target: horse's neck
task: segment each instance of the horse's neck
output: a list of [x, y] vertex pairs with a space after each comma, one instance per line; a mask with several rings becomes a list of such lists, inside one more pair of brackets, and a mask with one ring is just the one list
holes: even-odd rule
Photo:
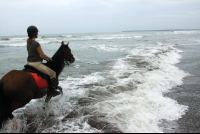
[[62, 45], [53, 56], [52, 59], [52, 61], [51, 62], [47, 62], [47, 64], [50, 68], [56, 72], [56, 76], [58, 77], [62, 71], [65, 65], [64, 63], [64, 59], [62, 55]]

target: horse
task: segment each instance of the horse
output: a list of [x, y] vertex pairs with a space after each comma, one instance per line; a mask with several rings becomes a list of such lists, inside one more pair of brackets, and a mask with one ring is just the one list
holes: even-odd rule
[[[12, 70], [3, 76], [0, 80], [0, 129], [2, 129], [4, 123], [11, 119], [15, 118], [12, 113], [17, 109], [23, 107], [27, 104], [33, 99], [38, 99], [44, 97], [46, 94], [48, 97], [49, 86], [45, 88], [39, 88], [35, 80], [32, 75], [28, 71], [24, 70]], [[57, 84], [59, 84], [58, 78], [66, 64], [72, 64], [75, 60], [70, 48], [69, 47], [69, 43], [65, 45], [63, 41], [62, 42], [60, 47], [57, 51], [53, 56], [51, 61], [47, 61], [47, 63], [42, 63], [49, 67], [56, 72]]]

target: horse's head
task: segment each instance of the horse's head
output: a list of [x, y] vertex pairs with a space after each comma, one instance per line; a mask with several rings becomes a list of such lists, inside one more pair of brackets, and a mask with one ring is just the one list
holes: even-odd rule
[[62, 71], [65, 66], [65, 64], [69, 64], [68, 65], [74, 62], [75, 60], [75, 59], [72, 53], [71, 54], [71, 49], [69, 47], [69, 43], [65, 45], [63, 41], [62, 42], [60, 47], [54, 55], [53, 54], [52, 61], [49, 61], [45, 64], [48, 66], [57, 73], [55, 74], [58, 75], [59, 75]]
[[[71, 49], [69, 48], [69, 43], [67, 43], [65, 46], [64, 42], [62, 41], [61, 45], [62, 45], [62, 52], [63, 52], [63, 57], [66, 63], [69, 65], [69, 63], [73, 63], [75, 60], [74, 56], [73, 56], [73, 54], [71, 53]], [[70, 62], [68, 63], [68, 62]]]

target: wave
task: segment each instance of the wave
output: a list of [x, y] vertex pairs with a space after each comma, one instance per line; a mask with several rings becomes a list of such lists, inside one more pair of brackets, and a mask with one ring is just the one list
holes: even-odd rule
[[[129, 39], [135, 39], [147, 37], [148, 36], [140, 35], [132, 35], [134, 34], [126, 35], [100, 35], [96, 34], [98, 35], [44, 35], [40, 37], [37, 38], [38, 42], [45, 43], [43, 44], [55, 42], [56, 43], [60, 41], [60, 42], [64, 40], [73, 41], [86, 41], [95, 40], [93, 41], [100, 40], [112, 40]], [[26, 42], [27, 38], [28, 37], [5, 37], [0, 39], [2, 41], [6, 41], [14, 43], [12, 44], [22, 42]]]
[[10, 43], [8, 44], [0, 44], [0, 46], [9, 47], [19, 47], [26, 46], [26, 43]]
[[[134, 50], [130, 51], [126, 57], [118, 59], [112, 66], [111, 64], [112, 69], [110, 71], [94, 73], [74, 78], [73, 77], [69, 77], [65, 80], [61, 82], [63, 87], [66, 88], [74, 89], [67, 92], [76, 100], [87, 98], [87, 107], [84, 103], [84, 110], [88, 112], [88, 116], [84, 116], [82, 112], [78, 110], [80, 112], [80, 118], [87, 120], [85, 123], [81, 121], [79, 125], [88, 124], [88, 130], [82, 129], [83, 133], [92, 130], [88, 121], [91, 116], [95, 116], [97, 121], [99, 116], [104, 117], [104, 121], [114, 125], [117, 121], [118, 130], [125, 133], [130, 132], [162, 132], [158, 126], [160, 120], [164, 119], [169, 120], [175, 120], [179, 118], [184, 114], [188, 107], [186, 106], [180, 105], [174, 100], [164, 97], [162, 93], [168, 91], [174, 87], [183, 83], [182, 79], [188, 75], [173, 65], [178, 63], [181, 56], [177, 53], [181, 52], [176, 48], [166, 46], [160, 47], [154, 46], [156, 47], [146, 47], [148, 48], [139, 47]], [[52, 106], [52, 110], [58, 108], [58, 105], [63, 105], [70, 100], [59, 100], [58, 104]], [[61, 126], [57, 124], [58, 130], [63, 131], [63, 125], [68, 128], [69, 122], [64, 122]], [[143, 64], [139, 66], [139, 64], [132, 65], [130, 61], [133, 60], [133, 56], [138, 58], [135, 62]], [[46, 130], [52, 131], [52, 129], [50, 128]], [[93, 99], [89, 98], [93, 95]], [[57, 109], [54, 113], [58, 113]]]
[[68, 35], [60, 35], [60, 37], [71, 38], [71, 37], [76, 38], [78, 36]]
[[89, 50], [92, 51], [98, 50], [99, 51], [116, 52], [122, 52], [128, 50], [126, 48], [122, 48], [119, 46], [115, 45], [111, 45], [101, 44], [103, 45], [98, 45], [85, 47], [81, 47], [80, 50], [81, 51]]
[[[178, 63], [181, 56], [178, 54], [178, 50], [172, 47], [151, 47], [149, 48], [138, 48], [134, 50], [130, 51], [129, 55], [125, 58], [121, 58], [117, 60], [109, 74], [110, 74], [110, 77], [107, 73], [107, 79], [115, 79], [118, 81], [116, 83], [108, 86], [107, 90], [111, 91], [112, 93], [116, 93], [111, 98], [104, 101], [99, 102], [95, 104], [97, 111], [101, 111], [102, 114], [106, 114], [105, 116], [113, 123], [117, 121], [121, 131], [125, 133], [134, 132], [140, 133], [141, 132], [162, 132], [158, 126], [160, 120], [164, 119], [169, 120], [176, 120], [180, 118], [185, 112], [189, 108], [186, 106], [180, 105], [174, 100], [167, 98], [163, 97], [163, 92], [167, 92], [174, 87], [183, 84], [183, 78], [189, 75], [178, 68], [173, 65]], [[133, 57], [137, 57], [136, 63], [139, 63], [135, 65], [130, 64]]]
[[147, 36], [134, 36], [134, 38], [142, 38]]
[[172, 33], [177, 34], [200, 34], [200, 31], [175, 31]]
[[7, 41], [11, 39], [8, 38], [1, 38], [0, 40]]
[[71, 35], [44, 35], [38, 38], [70, 38], [72, 37], [75, 38], [79, 36]]
[[136, 35], [114, 35], [110, 36], [100, 35], [58, 35], [56, 36], [42, 36], [42, 38], [49, 38], [56, 37], [67, 38], [68, 40], [77, 41], [81, 41], [96, 40], [106, 40], [121, 39], [126, 39], [139, 38], [143, 38], [148, 36]]
[[26, 41], [27, 39], [27, 37], [16, 37], [14, 38], [10, 38], [11, 41]]
[[[3, 43], [5, 42], [0, 42], [0, 46], [9, 47], [19, 47], [26, 46], [27, 45], [25, 41], [21, 42], [16, 42], [16, 43], [12, 41], [13, 42], [7, 42]], [[55, 41], [57, 40], [54, 41], [42, 40], [37, 41], [42, 45], [53, 44], [55, 43], [60, 45], [61, 41]]]
[[41, 38], [49, 38], [49, 36], [41, 36]]
[[194, 31], [172, 31], [166, 32], [163, 34], [170, 35], [174, 34], [177, 35], [182, 35], [186, 34], [189, 35], [196, 34], [200, 34], [200, 30], [196, 30]]

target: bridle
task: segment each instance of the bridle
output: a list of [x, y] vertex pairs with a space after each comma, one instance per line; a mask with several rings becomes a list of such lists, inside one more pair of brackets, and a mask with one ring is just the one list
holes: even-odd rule
[[64, 63], [68, 65], [69, 67], [70, 63], [68, 60], [64, 59]]

